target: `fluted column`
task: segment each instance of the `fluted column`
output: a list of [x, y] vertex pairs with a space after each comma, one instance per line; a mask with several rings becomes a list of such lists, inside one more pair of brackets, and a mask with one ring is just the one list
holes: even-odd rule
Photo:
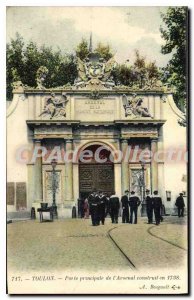
[[[71, 201], [73, 200], [73, 165], [72, 160], [70, 161], [68, 160], [65, 165], [66, 167], [65, 171], [66, 171], [66, 189], [66, 200]], [[66, 140], [66, 153], [68, 153], [73, 150], [72, 144], [72, 140]]]
[[[42, 157], [36, 157], [35, 163], [34, 166], [34, 193], [35, 197], [34, 201], [37, 202], [42, 202], [43, 200], [43, 192], [42, 175]], [[37, 147], [37, 154], [40, 154], [41, 152], [41, 148], [39, 151], [39, 147], [41, 147], [41, 145], [41, 140], [35, 140], [34, 142], [34, 146]]]
[[158, 149], [158, 140], [156, 139], [152, 139], [151, 142], [151, 149], [152, 155], [151, 166], [152, 182], [152, 193], [154, 190], [158, 190], [158, 163], [154, 157], [158, 158], [156, 157], [158, 156], [154, 154], [157, 153]]
[[124, 193], [124, 191], [128, 189], [129, 189], [129, 167], [128, 160], [126, 160], [125, 156], [127, 152], [128, 146], [128, 142], [125, 138], [124, 140], [121, 140], [121, 149], [123, 156], [121, 166], [121, 190], [123, 195]]

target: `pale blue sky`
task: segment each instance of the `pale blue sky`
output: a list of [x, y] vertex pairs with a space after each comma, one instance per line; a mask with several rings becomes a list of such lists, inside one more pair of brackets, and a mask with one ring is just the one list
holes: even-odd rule
[[94, 47], [98, 41], [110, 44], [113, 49], [115, 54], [115, 58], [119, 63], [124, 62], [128, 59], [132, 62], [134, 57], [134, 50], [139, 49], [141, 54], [146, 56], [148, 60], [155, 60], [159, 66], [165, 66], [171, 56], [161, 54], [161, 46], [164, 42], [161, 38], [159, 28], [162, 23], [160, 13], [165, 11], [168, 7], [89, 7], [37, 7], [7, 7], [7, 43], [10, 39], [15, 37], [15, 33], [18, 32], [23, 36], [26, 41], [33, 40], [39, 45], [43, 44], [55, 47], [58, 46], [68, 52], [72, 52], [83, 37], [89, 39], [91, 30], [93, 34], [93, 39]]

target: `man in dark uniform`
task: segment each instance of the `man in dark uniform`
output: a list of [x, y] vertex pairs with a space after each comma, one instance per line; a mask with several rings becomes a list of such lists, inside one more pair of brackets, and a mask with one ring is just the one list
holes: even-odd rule
[[133, 222], [133, 213], [135, 216], [134, 224], [137, 224], [137, 216], [138, 206], [139, 206], [141, 202], [138, 196], [135, 196], [135, 192], [133, 191], [131, 191], [131, 195], [129, 199], [130, 213], [130, 222], [128, 222], [132, 224]]
[[100, 204], [99, 191], [97, 191], [95, 195], [95, 199], [96, 197], [95, 201], [97, 204], [97, 208], [96, 221], [97, 225], [100, 225], [100, 217], [99, 204]]
[[106, 203], [105, 216], [106, 218], [109, 214], [110, 216], [109, 202], [110, 196], [106, 193], [104, 194], [106, 198]]
[[156, 225], [159, 225], [161, 220], [161, 215], [162, 201], [161, 197], [158, 195], [158, 191], [154, 191], [153, 195], [154, 193], [154, 195], [152, 199], [153, 199], [153, 206], [155, 217]]
[[92, 221], [92, 225], [95, 226], [99, 225], [98, 210], [98, 198], [96, 194], [96, 191], [93, 191], [92, 194], [89, 195], [88, 200], [91, 216]]
[[185, 206], [183, 197], [183, 193], [180, 193], [176, 200], [175, 206], [176, 205], [178, 209], [178, 217], [184, 217], [184, 208]]
[[113, 193], [109, 200], [109, 204], [110, 214], [112, 222], [113, 223], [118, 223], [118, 218], [119, 210], [120, 206], [119, 199], [115, 194], [116, 193]]
[[153, 220], [153, 200], [151, 195], [150, 194], [150, 190], [146, 189], [146, 199], [145, 197], [146, 204], [146, 208], [148, 220], [148, 224], [152, 224]]
[[105, 196], [101, 190], [99, 193], [99, 208], [98, 206], [99, 214], [99, 219], [102, 224], [103, 225], [104, 225], [105, 219], [106, 210], [107, 204], [107, 200]]
[[122, 209], [122, 223], [129, 223], [129, 192], [127, 189], [125, 192], [125, 196], [124, 194], [121, 199]]

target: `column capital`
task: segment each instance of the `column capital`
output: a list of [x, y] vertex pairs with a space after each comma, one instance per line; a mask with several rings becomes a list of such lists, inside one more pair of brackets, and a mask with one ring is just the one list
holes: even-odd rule
[[42, 140], [37, 138], [32, 139], [34, 140], [34, 143], [39, 143], [40, 144]]
[[73, 140], [69, 139], [64, 139], [66, 143], [73, 143]]
[[158, 138], [149, 138], [151, 139], [151, 143], [154, 142], [158, 142]]
[[128, 139], [121, 139], [121, 141], [120, 139], [121, 143], [127, 143], [128, 145]]

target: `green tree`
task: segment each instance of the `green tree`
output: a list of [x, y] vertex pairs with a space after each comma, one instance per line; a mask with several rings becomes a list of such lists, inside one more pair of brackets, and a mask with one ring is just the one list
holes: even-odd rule
[[107, 61], [111, 58], [113, 57], [113, 53], [109, 45], [108, 44], [106, 45], [102, 43], [98, 43], [97, 46], [94, 51], [96, 52], [103, 58]]
[[10, 43], [7, 46], [7, 100], [12, 100], [12, 82], [20, 80], [25, 84], [32, 87], [36, 87], [36, 73], [40, 66], [45, 66], [49, 71], [49, 72], [44, 83], [46, 87], [53, 87], [62, 86], [68, 83], [73, 84], [74, 81], [77, 75], [77, 72], [75, 56], [71, 54], [71, 55], [64, 53], [63, 55], [60, 49], [54, 51], [51, 47], [47, 47], [43, 45], [42, 47], [38, 48], [35, 42], [30, 41], [25, 45], [22, 37], [18, 33], [15, 39], [12, 39]]
[[160, 29], [162, 37], [165, 41], [165, 45], [163, 45], [161, 50], [163, 54], [167, 54], [172, 53], [172, 57], [169, 61], [166, 67], [162, 69], [163, 73], [162, 79], [164, 83], [168, 84], [174, 87], [175, 91], [174, 96], [175, 101], [178, 107], [184, 112], [186, 103], [187, 79], [186, 81], [187, 71], [187, 61], [186, 57], [187, 53], [187, 36], [188, 16], [188, 12], [187, 7], [169, 7], [166, 13], [162, 14], [162, 18], [164, 25]]
[[139, 84], [139, 86], [141, 89], [144, 85], [146, 80], [146, 62], [145, 57], [144, 57], [140, 55], [138, 50], [135, 50], [135, 54], [136, 56], [134, 64], [134, 70], [136, 74], [137, 80]]
[[[98, 43], [96, 48], [95, 48], [93, 52], [97, 53], [103, 58], [107, 61], [112, 57], [113, 57], [113, 53], [111, 48], [108, 44], [106, 45], [100, 42], [101, 43]], [[88, 40], [83, 39], [82, 40], [78, 45], [76, 49], [76, 56], [83, 60], [87, 57], [90, 51], [89, 50], [89, 45], [87, 41]]]
[[126, 64], [122, 64], [117, 66], [115, 70], [113, 72], [113, 76], [114, 80], [117, 85], [119, 84], [131, 87], [142, 88], [147, 84], [151, 86], [160, 79], [160, 73], [158, 67], [157, 68], [156, 62], [151, 62], [147, 61], [145, 57], [140, 55], [139, 51], [135, 49], [135, 60], [133, 64], [132, 65]]
[[154, 82], [160, 79], [160, 72], [158, 67], [157, 66], [155, 61], [153, 62], [151, 62], [147, 63], [146, 70], [147, 75], [147, 79], [148, 79], [151, 85], [155, 83]]
[[12, 99], [12, 82], [20, 80], [23, 76], [24, 69], [23, 66], [23, 55], [24, 43], [22, 38], [17, 32], [15, 40], [13, 38], [10, 43], [11, 44], [7, 44], [6, 49], [6, 87], [7, 99], [10, 100]]
[[[7, 44], [7, 99], [12, 100], [12, 82], [21, 80], [25, 84], [32, 87], [37, 87], [36, 78], [37, 71], [42, 65], [48, 69], [48, 73], [44, 82], [45, 88], [62, 86], [68, 83], [72, 85], [77, 76], [76, 56], [73, 54], [62, 53], [60, 49], [54, 51], [51, 47], [47, 47], [44, 45], [39, 48], [34, 42], [30, 41], [25, 45], [22, 37], [18, 33], [15, 39], [11, 40], [10, 44]], [[141, 56], [137, 50], [135, 52], [136, 56], [134, 64], [130, 65], [123, 64], [117, 65], [116, 69], [112, 70], [112, 75], [117, 86], [119, 84], [132, 87], [142, 88], [148, 80], [152, 84], [158, 78], [159, 72], [155, 62], [146, 62], [145, 57]], [[109, 45], [105, 45], [99, 42], [94, 52], [98, 53], [107, 61], [114, 55]], [[86, 40], [82, 39], [81, 43], [76, 47], [76, 55], [79, 56], [82, 60], [86, 58], [89, 53], [88, 44]]]
[[82, 40], [78, 45], [76, 49], [76, 56], [80, 58], [82, 60], [83, 60], [88, 56], [89, 52], [89, 46], [87, 40], [83, 39]]
[[134, 68], [133, 66], [129, 66], [125, 64], [119, 64], [112, 72], [113, 78], [117, 86], [118, 85], [123, 85], [131, 87], [135, 84], [137, 80], [137, 76], [134, 70]]
[[23, 73], [21, 77], [21, 79], [22, 83], [26, 84], [32, 87], [35, 87], [36, 85], [36, 73], [38, 69], [41, 65], [40, 58], [40, 54], [37, 46], [34, 42], [30, 41], [24, 49], [23, 52]]

